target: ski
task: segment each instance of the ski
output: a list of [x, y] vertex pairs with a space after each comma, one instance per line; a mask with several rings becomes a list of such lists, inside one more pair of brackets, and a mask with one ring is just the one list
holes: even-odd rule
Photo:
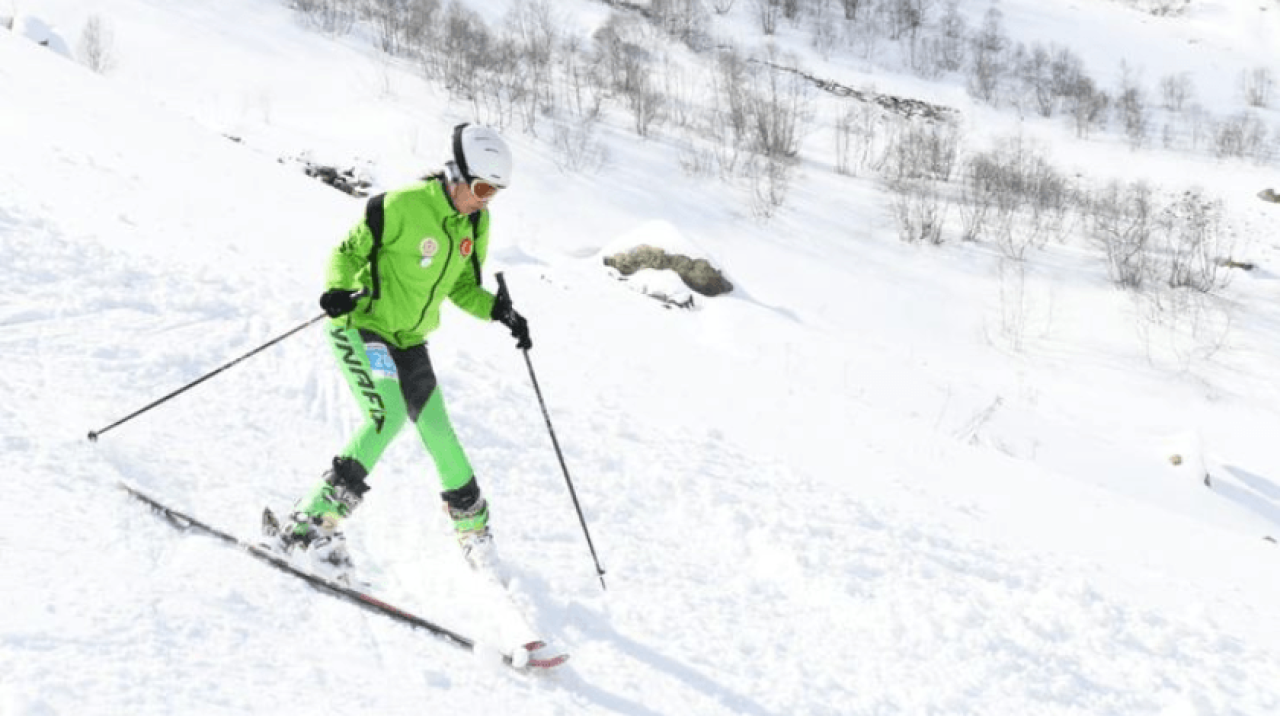
[[[475, 651], [478, 645], [475, 641], [452, 630], [406, 611], [359, 590], [322, 577], [299, 568], [284, 557], [255, 543], [247, 541], [167, 505], [136, 487], [122, 481], [118, 485], [130, 495], [148, 506], [178, 530], [185, 532], [193, 530], [239, 548], [266, 564], [303, 580], [317, 590], [415, 628], [423, 630], [453, 645], [469, 651]], [[539, 656], [534, 653], [546, 647], [543, 641], [532, 641], [513, 654], [504, 653], [502, 657], [505, 664], [517, 670], [550, 669], [562, 664], [569, 659], [568, 654], [556, 654], [552, 656]]]

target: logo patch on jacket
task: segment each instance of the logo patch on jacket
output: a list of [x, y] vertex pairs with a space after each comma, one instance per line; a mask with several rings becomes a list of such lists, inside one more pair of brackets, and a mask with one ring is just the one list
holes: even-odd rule
[[439, 247], [439, 243], [434, 237], [427, 237], [420, 243], [420, 252], [422, 256], [420, 266], [425, 267], [429, 265], [434, 257], [438, 253]]
[[463, 257], [469, 257], [473, 251], [474, 245], [472, 237], [468, 237], [463, 239], [460, 245], [460, 252]]

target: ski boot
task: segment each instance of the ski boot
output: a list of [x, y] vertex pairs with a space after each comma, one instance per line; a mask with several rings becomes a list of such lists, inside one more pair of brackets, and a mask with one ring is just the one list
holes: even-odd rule
[[456, 535], [464, 558], [473, 570], [494, 575], [498, 574], [499, 564], [491, 530], [488, 525], [489, 515], [487, 501], [481, 496], [477, 483], [473, 479], [461, 488], [443, 493], [445, 510], [453, 522]]
[[357, 461], [349, 458], [335, 458], [332, 468], [325, 472], [323, 481], [307, 496], [298, 502], [287, 523], [280, 525], [269, 511], [264, 514], [264, 532], [269, 537], [268, 546], [278, 552], [287, 554], [295, 552], [305, 554], [315, 572], [349, 585], [354, 566], [347, 549], [346, 538], [340, 528], [342, 522], [360, 503], [369, 486], [363, 481], [367, 473]]

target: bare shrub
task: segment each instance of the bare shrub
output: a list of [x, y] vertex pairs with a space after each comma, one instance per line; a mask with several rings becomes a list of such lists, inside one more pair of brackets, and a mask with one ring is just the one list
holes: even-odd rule
[[959, 10], [959, 0], [948, 0], [946, 8], [939, 20], [938, 27], [939, 37], [937, 49], [937, 55], [941, 68], [947, 71], [957, 71], [963, 68], [967, 55], [968, 26], [966, 18]]
[[1150, 119], [1147, 107], [1146, 94], [1140, 83], [1140, 75], [1129, 67], [1126, 63], [1122, 62], [1120, 83], [1116, 99], [1116, 108], [1131, 149], [1138, 149], [1144, 146], [1150, 133]]
[[971, 62], [969, 67], [968, 90], [974, 97], [993, 105], [998, 104], [1001, 79], [1007, 73], [1006, 56], [1010, 42], [1004, 30], [1002, 13], [993, 7], [986, 12], [982, 26], [972, 40], [971, 47]]
[[1266, 67], [1259, 67], [1241, 73], [1240, 83], [1245, 100], [1251, 107], [1264, 108], [1269, 106], [1274, 85], [1274, 81], [1271, 71]]
[[417, 39], [430, 32], [440, 11], [440, 0], [368, 0], [363, 11], [375, 30], [378, 47], [385, 52], [394, 55], [406, 55], [415, 47]]
[[1051, 163], [1038, 147], [1020, 137], [1000, 140], [992, 150], [978, 153], [966, 159], [962, 166], [960, 187], [962, 238], [970, 242], [989, 237], [1006, 258], [1022, 261], [1030, 249], [1041, 247], [1051, 239], [1062, 239], [1068, 231], [1068, 218], [1075, 203], [1075, 192], [1069, 181]]
[[1014, 73], [1017, 78], [1021, 91], [1021, 95], [1030, 103], [1035, 112], [1044, 117], [1052, 117], [1056, 110], [1059, 99], [1053, 74], [1053, 61], [1050, 49], [1040, 43], [1035, 43], [1029, 48], [1019, 45], [1014, 55]]
[[840, 5], [843, 11], [846, 20], [853, 21], [858, 19], [859, 10], [868, 5], [871, 4], [872, 0], [840, 0]]
[[1159, 286], [1131, 295], [1138, 309], [1135, 313], [1137, 331], [1144, 344], [1148, 361], [1154, 366], [1181, 371], [1189, 371], [1198, 363], [1212, 360], [1229, 342], [1234, 322], [1232, 303], [1223, 297], [1186, 288], [1172, 288]]
[[1144, 182], [1125, 184], [1113, 182], [1092, 198], [1089, 207], [1089, 228], [1092, 236], [1104, 248], [1109, 278], [1119, 287], [1132, 290], [1141, 289], [1152, 277], [1151, 242], [1154, 229], [1155, 209], [1152, 189]]
[[355, 0], [293, 0], [292, 7], [302, 14], [304, 22], [309, 26], [331, 35], [344, 35], [350, 32], [358, 17], [359, 5]]
[[701, 48], [707, 44], [709, 18], [700, 0], [652, 0], [650, 10], [655, 20], [666, 34], [693, 48]]
[[559, 122], [555, 123], [552, 136], [553, 158], [560, 170], [565, 173], [598, 173], [609, 160], [608, 148], [595, 137], [596, 122], [591, 119], [571, 123]]
[[1173, 112], [1182, 112], [1187, 103], [1193, 100], [1195, 93], [1194, 86], [1189, 74], [1184, 72], [1163, 77], [1160, 82], [1160, 91], [1164, 108]]
[[735, 3], [736, 0], [712, 0], [712, 7], [716, 14], [720, 15], [724, 15], [730, 11]]
[[1111, 100], [1108, 94], [1098, 89], [1091, 78], [1084, 76], [1077, 78], [1067, 97], [1067, 103], [1078, 138], [1088, 138], [1092, 131], [1105, 126], [1107, 113]]
[[1030, 279], [1033, 267], [1026, 262], [1002, 258], [997, 265], [1000, 297], [998, 335], [1008, 349], [1014, 352], [1023, 352], [1028, 338], [1043, 338], [1050, 333], [1054, 315], [1054, 303], [1052, 294], [1042, 297], [1038, 296]]
[[1206, 293], [1226, 288], [1232, 275], [1223, 264], [1223, 259], [1232, 255], [1233, 242], [1223, 227], [1224, 206], [1221, 200], [1211, 199], [1199, 187], [1188, 190], [1162, 210], [1157, 220], [1159, 245], [1165, 283], [1171, 288], [1187, 288]]
[[942, 227], [951, 204], [937, 182], [926, 179], [913, 180], [892, 180], [888, 185], [893, 194], [891, 206], [898, 227], [900, 240], [909, 243], [927, 243], [938, 246], [943, 243]]
[[712, 92], [709, 125], [710, 135], [718, 140], [714, 149], [719, 163], [726, 175], [734, 173], [740, 154], [744, 151], [750, 118], [749, 87], [750, 68], [745, 59], [734, 46], [717, 53], [712, 80]]
[[583, 51], [583, 38], [577, 35], [570, 35], [564, 38], [558, 64], [558, 71], [562, 81], [558, 85], [563, 93], [562, 100], [557, 106], [568, 109], [574, 116], [583, 119], [597, 117], [601, 112], [603, 101], [603, 92], [598, 83], [592, 81], [593, 76], [591, 59], [587, 57]]
[[928, 178], [948, 182], [955, 167], [959, 150], [960, 136], [959, 128], [952, 122], [908, 122], [903, 132], [897, 135], [890, 148], [890, 171], [896, 179]]
[[881, 15], [885, 20], [885, 25], [890, 40], [915, 39], [919, 31], [928, 21], [928, 15], [934, 4], [934, 0], [881, 0], [879, 7]]
[[95, 14], [90, 16], [87, 20], [82, 31], [78, 47], [78, 53], [82, 62], [93, 71], [100, 74], [106, 74], [114, 68], [116, 63], [114, 48], [114, 34], [108, 23], [100, 16]]
[[805, 126], [811, 115], [812, 89], [807, 80], [797, 74], [776, 69], [776, 65], [795, 66], [795, 58], [787, 58], [786, 62], [780, 63], [775, 61], [756, 65], [750, 75], [749, 91], [745, 94], [747, 122], [747, 139], [752, 150], [765, 157], [790, 159], [796, 156]]
[[451, 2], [446, 8], [437, 47], [431, 56], [435, 61], [439, 72], [439, 77], [451, 94], [467, 99], [474, 97], [479, 86], [481, 70], [491, 59], [496, 43], [486, 24], [478, 14], [456, 2]]
[[615, 12], [593, 33], [594, 49], [592, 61], [596, 82], [613, 93], [623, 95], [631, 93], [636, 87], [642, 75], [647, 74], [646, 66], [652, 58], [652, 53], [644, 47], [645, 28], [639, 19]]
[[789, 191], [790, 175], [795, 163], [785, 158], [754, 155], [745, 164], [745, 174], [751, 185], [751, 206], [753, 214], [759, 219], [770, 219], [784, 204]]
[[886, 131], [885, 125], [893, 120], [881, 109], [873, 104], [859, 102], [837, 114], [835, 129], [836, 173], [851, 175], [867, 169], [878, 169], [882, 167], [882, 159], [887, 157], [897, 132]]
[[625, 95], [625, 103], [632, 113], [634, 131], [641, 137], [648, 137], [654, 125], [661, 120], [666, 107], [667, 97], [654, 85], [650, 74], [637, 68], [634, 76], [629, 82], [630, 88]]
[[759, 22], [762, 33], [767, 36], [775, 35], [782, 11], [782, 0], [750, 0], [756, 17]]
[[496, 89], [506, 88], [515, 104], [526, 132], [535, 133], [537, 118], [544, 113], [550, 113], [556, 105], [554, 98], [554, 52], [559, 43], [561, 20], [555, 14], [548, 0], [517, 0], [505, 17], [504, 27], [516, 65], [507, 72]]
[[1253, 157], [1265, 160], [1267, 153], [1266, 145], [1267, 129], [1265, 125], [1255, 113], [1246, 111], [1213, 124], [1214, 155], [1219, 158], [1244, 158]]

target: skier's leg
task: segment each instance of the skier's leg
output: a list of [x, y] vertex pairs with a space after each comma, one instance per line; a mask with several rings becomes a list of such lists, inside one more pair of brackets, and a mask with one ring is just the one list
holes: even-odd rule
[[426, 345], [396, 356], [402, 373], [402, 387], [409, 417], [413, 422], [425, 447], [435, 463], [442, 490], [441, 497], [454, 524], [466, 556], [474, 564], [494, 560], [488, 524], [488, 505], [480, 490], [469, 461], [449, 419], [444, 400], [432, 368]]
[[400, 371], [392, 355], [398, 350], [389, 345], [374, 333], [331, 326], [328, 331], [328, 337], [339, 366], [364, 414], [364, 420], [338, 457], [354, 459], [368, 472], [372, 470], [386, 449], [408, 419], [408, 413], [402, 393]]
[[330, 326], [327, 335], [341, 370], [366, 417], [344, 450], [335, 458], [319, 483], [298, 502], [290, 524], [282, 534], [286, 547], [298, 544], [309, 546], [320, 537], [332, 543], [340, 540], [339, 524], [358, 506], [368, 488], [366, 477], [407, 419], [406, 412], [395, 365], [390, 355], [390, 348], [372, 333]]

